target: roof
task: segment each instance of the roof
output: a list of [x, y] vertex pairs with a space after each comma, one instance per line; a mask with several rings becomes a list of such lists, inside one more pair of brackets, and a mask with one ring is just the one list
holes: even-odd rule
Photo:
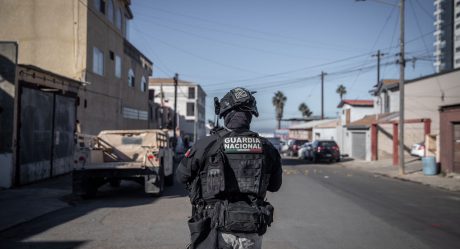
[[323, 120], [318, 120], [312, 121], [305, 123], [294, 125], [290, 127], [289, 126], [289, 130], [297, 130], [310, 129], [319, 125], [325, 124], [327, 123], [331, 123], [331, 121], [336, 121], [336, 119], [330, 120], [332, 119], [325, 119]]
[[398, 79], [382, 79], [384, 80], [380, 80], [378, 84], [374, 85], [373, 90], [372, 88], [369, 92], [373, 95], [376, 96], [384, 89], [388, 89], [395, 86], [396, 85], [398, 85], [400, 80]]
[[332, 119], [334, 120], [329, 120], [329, 122], [323, 123], [316, 126], [314, 127], [317, 128], [337, 128], [335, 127], [339, 126], [339, 120], [337, 119]]
[[341, 108], [346, 104], [356, 107], [373, 107], [374, 105], [374, 101], [372, 100], [343, 100], [339, 103], [338, 108]]
[[399, 112], [393, 112], [393, 113], [373, 114], [364, 116], [363, 118], [350, 123], [347, 127], [350, 128], [367, 128], [374, 123], [382, 122], [390, 120], [398, 116]]

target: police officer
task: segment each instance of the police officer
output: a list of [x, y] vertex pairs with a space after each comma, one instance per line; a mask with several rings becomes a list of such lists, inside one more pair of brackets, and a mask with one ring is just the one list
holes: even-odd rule
[[204, 248], [208, 249], [219, 248], [261, 248], [262, 236], [273, 220], [273, 206], [265, 201], [266, 191], [275, 192], [281, 187], [282, 179], [282, 173], [280, 155], [270, 142], [250, 130], [250, 125], [253, 115], [258, 117], [258, 111], [253, 93], [243, 88], [233, 88], [219, 101], [215, 98], [216, 114], [224, 118], [224, 128], [214, 128], [211, 135], [196, 142], [194, 146], [187, 151], [176, 172], [177, 179], [186, 185], [189, 192], [192, 206], [192, 215], [188, 223], [191, 234], [191, 243], [189, 248]]

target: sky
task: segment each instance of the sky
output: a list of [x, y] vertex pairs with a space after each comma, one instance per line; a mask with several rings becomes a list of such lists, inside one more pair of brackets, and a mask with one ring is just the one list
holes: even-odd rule
[[[173, 77], [177, 72], [180, 79], [200, 84], [208, 95], [206, 103], [206, 120], [214, 120], [213, 96], [221, 97], [232, 88], [240, 86], [257, 91], [255, 95], [260, 114], [259, 118], [253, 118], [252, 129], [259, 132], [269, 132], [276, 128], [275, 109], [271, 102], [275, 91], [282, 91], [287, 98], [283, 118], [300, 118], [299, 106], [302, 102], [306, 103], [316, 116], [321, 114], [321, 71], [326, 73], [324, 80], [325, 116], [336, 117], [338, 112], [337, 106], [341, 99], [335, 90], [342, 83], [347, 89], [346, 99], [373, 99], [369, 92], [377, 81], [377, 59], [375, 55], [378, 49], [384, 54], [381, 60], [381, 79], [399, 79], [399, 66], [396, 62], [399, 49], [399, 0], [370, 0], [358, 2], [354, 0], [210, 0], [134, 0], [131, 6], [134, 17], [130, 24], [129, 38], [154, 64], [153, 77]], [[406, 0], [405, 14], [406, 80], [433, 74], [434, 10], [433, 0]]]

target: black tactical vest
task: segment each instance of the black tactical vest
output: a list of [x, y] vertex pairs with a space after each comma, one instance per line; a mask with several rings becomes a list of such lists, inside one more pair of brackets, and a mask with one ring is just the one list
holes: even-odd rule
[[231, 132], [220, 133], [216, 142], [208, 152], [203, 170], [200, 174], [202, 196], [204, 200], [219, 199], [226, 199], [233, 196], [238, 196], [242, 194], [255, 196], [261, 199], [265, 197], [271, 173], [271, 169], [264, 153], [268, 144], [267, 141], [260, 137], [256, 133], [250, 132], [237, 133]]

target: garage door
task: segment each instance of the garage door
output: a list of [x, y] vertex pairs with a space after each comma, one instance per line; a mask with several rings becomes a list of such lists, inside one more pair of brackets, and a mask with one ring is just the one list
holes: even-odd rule
[[353, 132], [352, 135], [352, 157], [356, 159], [360, 159], [365, 160], [366, 158], [366, 133], [364, 132]]

